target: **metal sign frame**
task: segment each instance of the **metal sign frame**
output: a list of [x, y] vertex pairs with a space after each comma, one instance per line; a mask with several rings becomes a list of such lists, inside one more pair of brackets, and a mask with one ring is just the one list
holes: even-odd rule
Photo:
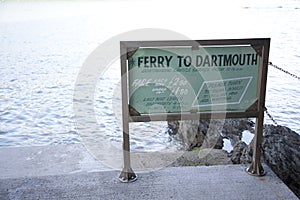
[[[264, 175], [264, 170], [261, 164], [261, 148], [263, 125], [265, 104], [266, 84], [267, 80], [268, 62], [270, 42], [270, 38], [255, 38], [251, 39], [234, 39], [212, 40], [189, 40], [167, 41], [120, 41], [121, 65], [122, 104], [123, 134], [123, 145], [124, 167], [119, 177], [120, 181], [125, 182], [130, 182], [135, 181], [137, 177], [131, 168], [130, 159], [129, 127], [129, 123], [134, 122], [164, 121], [181, 120], [217, 119], [220, 118], [224, 118], [224, 114], [228, 118], [256, 118], [256, 124], [254, 140], [254, 148], [252, 164], [246, 171], [250, 174], [260, 176]], [[137, 49], [145, 47], [155, 48], [166, 47], [190, 47], [196, 49], [200, 47], [213, 46], [238, 46], [240, 45], [251, 45], [255, 50], [260, 58], [258, 73], [257, 96], [257, 100], [250, 108], [245, 111], [217, 111], [207, 112], [175, 113], [149, 114], [136, 115], [132, 112], [129, 104], [128, 81], [128, 59], [134, 54]]]

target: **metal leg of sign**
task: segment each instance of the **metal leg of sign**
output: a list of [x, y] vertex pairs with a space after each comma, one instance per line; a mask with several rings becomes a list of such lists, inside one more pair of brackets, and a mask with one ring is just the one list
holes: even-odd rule
[[254, 138], [253, 157], [252, 162], [249, 168], [246, 169], [246, 170], [250, 175], [259, 176], [264, 176], [265, 174], [265, 172], [261, 164], [261, 145], [262, 141], [263, 123], [263, 115], [261, 115], [257, 118], [256, 123], [256, 129]]
[[119, 177], [119, 180], [124, 183], [128, 183], [133, 182], [137, 180], [137, 175], [135, 174], [131, 168], [128, 168], [124, 167]]
[[135, 181], [137, 178], [137, 176], [133, 171], [131, 167], [130, 160], [130, 149], [129, 136], [128, 132], [123, 132], [123, 149], [124, 163], [124, 167], [119, 177], [119, 180], [124, 183], [129, 183]]
[[261, 164], [262, 163], [256, 162], [258, 161], [253, 161], [250, 167], [248, 169], [247, 167], [247, 171], [250, 175], [259, 176], [264, 176], [266, 174]]

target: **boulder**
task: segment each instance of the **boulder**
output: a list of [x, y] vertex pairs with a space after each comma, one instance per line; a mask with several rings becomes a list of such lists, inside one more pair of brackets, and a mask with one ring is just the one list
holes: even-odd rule
[[249, 145], [248, 145], [244, 142], [243, 141], [239, 141], [235, 144], [231, 153], [231, 160], [233, 164], [248, 164], [252, 162], [253, 150], [253, 139]]
[[222, 129], [222, 125], [223, 123], [219, 120], [185, 120], [187, 121], [182, 121], [168, 122], [168, 128], [169, 128], [168, 132], [171, 136], [172, 135], [178, 134], [180, 139], [182, 140], [185, 145], [187, 150], [191, 150], [196, 147], [210, 148], [221, 149], [223, 148], [223, 142], [222, 138], [220, 134]]
[[179, 125], [179, 121], [168, 121], [168, 125], [167, 132], [170, 136], [176, 135], [178, 133]]
[[168, 131], [167, 131], [169, 135], [178, 135], [185, 145], [188, 150], [191, 150], [196, 147], [208, 148], [223, 149], [223, 138], [229, 139], [233, 147], [237, 142], [241, 140], [243, 130], [249, 130], [252, 132], [254, 131], [253, 127], [254, 123], [247, 119], [223, 119], [219, 120], [213, 119], [215, 120], [198, 120], [176, 121], [172, 121], [168, 122]]
[[264, 161], [285, 184], [300, 198], [300, 135], [293, 131], [287, 127], [281, 126], [265, 125], [263, 135], [262, 151]]
[[224, 125], [223, 124], [222, 135], [223, 137], [230, 140], [232, 146], [234, 146], [237, 142], [241, 141], [243, 131], [247, 130], [253, 133], [254, 133], [254, 127], [255, 123], [252, 121], [246, 118], [242, 119], [226, 119]]

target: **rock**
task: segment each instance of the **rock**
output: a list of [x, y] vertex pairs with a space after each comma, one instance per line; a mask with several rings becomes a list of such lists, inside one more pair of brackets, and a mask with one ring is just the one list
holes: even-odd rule
[[263, 141], [262, 145], [263, 153], [263, 158], [265, 162], [284, 183], [300, 198], [300, 135], [293, 131], [287, 127], [281, 126], [265, 125], [263, 135]]
[[180, 139], [183, 141], [186, 146], [188, 150], [192, 150], [193, 148], [202, 146], [204, 148], [209, 148], [222, 149], [223, 147], [223, 142], [222, 138], [220, 134], [222, 129], [222, 122], [219, 120], [185, 120], [187, 121], [173, 122], [168, 122], [169, 131], [167, 132], [171, 135], [178, 134]]
[[178, 134], [181, 139], [185, 144], [188, 150], [192, 150], [193, 148], [202, 146], [204, 148], [208, 148], [223, 149], [223, 138], [227, 138], [231, 141], [232, 147], [237, 142], [241, 140], [243, 130], [249, 130], [253, 133], [253, 127], [254, 123], [247, 119], [234, 119], [218, 120], [198, 120], [176, 121], [172, 121], [168, 122], [168, 131], [169, 135], [174, 135]]
[[241, 158], [243, 153], [247, 148], [248, 145], [244, 142], [242, 141], [238, 141], [240, 142], [237, 142], [233, 148], [231, 159], [232, 163], [235, 164], [240, 164], [241, 162]]
[[200, 123], [200, 121], [194, 121], [190, 120], [188, 121], [180, 122], [178, 130], [179, 136], [187, 147], [190, 150], [195, 147], [200, 147], [203, 143], [206, 134], [205, 132], [207, 129], [207, 122], [203, 123]]
[[223, 124], [222, 136], [225, 138], [230, 140], [232, 146], [233, 146], [238, 142], [241, 140], [243, 131], [248, 130], [253, 133], [254, 133], [254, 127], [255, 123], [250, 120], [246, 118], [244, 119], [226, 119], [224, 125]]
[[199, 166], [203, 165], [207, 166], [214, 165], [219, 165], [232, 164], [230, 158], [227, 153], [226, 151], [218, 149], [204, 149], [196, 148], [192, 151], [188, 151], [184, 153], [181, 157], [177, 158], [175, 162], [171, 164], [172, 167], [185, 166]]
[[204, 140], [201, 146], [203, 148], [209, 148], [222, 149], [224, 145], [223, 144], [223, 139], [221, 135], [222, 130], [224, 122], [224, 120], [218, 120], [214, 119], [216, 120], [210, 120], [210, 122], [207, 127], [206, 132], [204, 132], [205, 129], [200, 130], [205, 134], [205, 136]]
[[253, 142], [250, 143], [250, 145], [248, 145], [244, 142], [242, 141], [238, 141], [233, 148], [231, 159], [232, 163], [235, 164], [247, 164], [252, 162], [253, 150]]
[[175, 135], [178, 133], [179, 125], [179, 121], [168, 121], [168, 125], [167, 132], [170, 136]]

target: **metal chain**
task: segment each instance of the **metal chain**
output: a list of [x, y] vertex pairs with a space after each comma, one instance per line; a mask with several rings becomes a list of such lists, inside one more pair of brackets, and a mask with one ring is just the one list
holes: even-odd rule
[[273, 118], [273, 117], [268, 111], [266, 107], [264, 108], [266, 113], [268, 116], [273, 122], [277, 127], [278, 125], [277, 121]]
[[[286, 70], [282, 68], [277, 66], [278, 65], [275, 65], [271, 62], [268, 63], [268, 64], [273, 67], [293, 77], [298, 79], [299, 81], [300, 79], [300, 77], [294, 74], [293, 74]], [[278, 126], [278, 124], [276, 120], [274, 118], [268, 111], [266, 107], [264, 108], [266, 113], [270, 119], [274, 124]]]
[[271, 62], [268, 63], [268, 64], [273, 67], [291, 76], [298, 79], [299, 81], [300, 79], [300, 77], [294, 74], [293, 74], [282, 68], [277, 66], [278, 65], [275, 65]]

